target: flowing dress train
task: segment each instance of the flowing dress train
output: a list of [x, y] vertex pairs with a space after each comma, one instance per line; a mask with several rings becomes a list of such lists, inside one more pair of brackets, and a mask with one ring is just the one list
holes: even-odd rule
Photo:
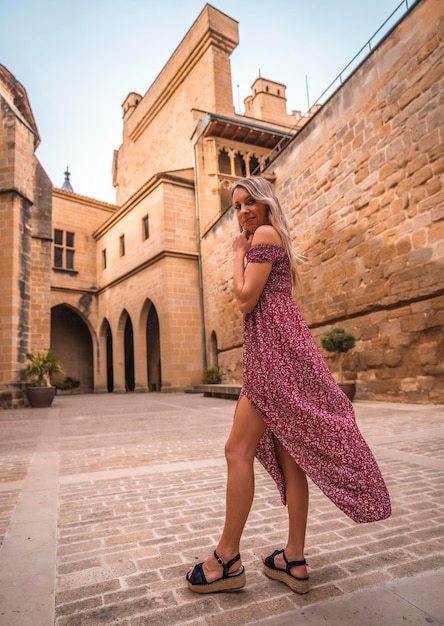
[[274, 436], [279, 440], [307, 475], [337, 507], [356, 522], [370, 522], [385, 519], [391, 515], [390, 498], [383, 478], [373, 455], [358, 428], [352, 404], [334, 380], [292, 296], [290, 262], [283, 247], [267, 244], [253, 245], [247, 255], [247, 263], [273, 261], [272, 270], [259, 300], [253, 311], [244, 316], [243, 386], [241, 392], [264, 418], [267, 428], [257, 447], [256, 456], [277, 484], [283, 504], [286, 504], [284, 477], [276, 459]]

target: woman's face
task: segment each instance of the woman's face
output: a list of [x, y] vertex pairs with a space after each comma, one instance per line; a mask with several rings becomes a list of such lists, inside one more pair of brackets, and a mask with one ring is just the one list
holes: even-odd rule
[[270, 223], [268, 216], [268, 207], [264, 204], [253, 199], [247, 190], [242, 187], [237, 187], [233, 194], [233, 206], [236, 212], [237, 218], [239, 223], [244, 230], [250, 233], [254, 233], [259, 226]]

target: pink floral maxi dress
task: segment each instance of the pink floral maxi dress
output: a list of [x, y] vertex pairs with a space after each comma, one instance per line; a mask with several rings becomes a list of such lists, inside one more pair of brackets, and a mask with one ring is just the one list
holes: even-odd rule
[[252, 247], [247, 254], [247, 263], [273, 261], [272, 270], [259, 300], [253, 311], [244, 316], [244, 343], [243, 362], [244, 380], [240, 398], [244, 395], [262, 416], [268, 427], [257, 447], [256, 456], [275, 481], [281, 494], [282, 502], [286, 504], [284, 477], [276, 459], [273, 435], [281, 442], [307, 475], [335, 505], [356, 522], [369, 522], [385, 519], [391, 515], [390, 498], [382, 476], [374, 457], [357, 426], [352, 404], [334, 380], [292, 296], [290, 265], [285, 249], [277, 245], [260, 244]]

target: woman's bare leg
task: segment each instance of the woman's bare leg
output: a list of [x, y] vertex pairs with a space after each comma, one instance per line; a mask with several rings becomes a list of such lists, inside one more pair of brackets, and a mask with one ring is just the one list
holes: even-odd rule
[[[244, 395], [237, 406], [231, 431], [225, 446], [225, 452], [228, 469], [226, 492], [226, 511], [224, 528], [219, 542], [216, 549], [218, 556], [226, 563], [239, 553], [241, 535], [250, 511], [254, 495], [254, 471], [253, 467], [255, 451], [260, 440], [266, 429], [266, 425], [259, 413], [252, 406]], [[204, 561], [204, 571], [207, 581], [211, 582], [221, 577], [222, 569], [212, 554]], [[242, 563], [238, 561], [229, 569], [230, 573], [237, 571]]]
[[[285, 555], [289, 561], [303, 560], [309, 500], [309, 493], [306, 475], [280, 442], [275, 439], [275, 444], [277, 459], [285, 478], [288, 515], [289, 522], [288, 539], [285, 549]], [[298, 566], [291, 568], [291, 574], [297, 577], [303, 577], [307, 576], [307, 571], [306, 566]], [[282, 554], [275, 557], [275, 566], [281, 569], [285, 569], [286, 565]]]

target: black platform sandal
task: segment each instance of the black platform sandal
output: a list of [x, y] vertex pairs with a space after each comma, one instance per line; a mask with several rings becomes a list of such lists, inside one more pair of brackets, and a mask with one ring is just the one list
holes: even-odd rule
[[227, 563], [224, 563], [214, 550], [214, 556], [223, 569], [223, 574], [221, 578], [211, 582], [207, 582], [203, 567], [203, 562], [196, 565], [191, 573], [187, 572], [186, 577], [188, 588], [193, 591], [199, 593], [210, 593], [224, 591], [231, 591], [239, 589], [245, 586], [246, 582], [245, 570], [243, 566], [235, 573], [229, 574], [229, 568], [240, 559], [240, 553]]
[[[309, 576], [302, 578], [291, 575], [290, 570], [292, 567], [306, 565], [305, 559], [296, 561], [289, 562], [286, 557], [284, 549], [280, 550], [275, 550], [272, 555], [265, 558], [263, 568], [264, 573], [270, 578], [284, 583], [288, 586], [295, 592], [299, 594], [305, 594], [309, 592]], [[283, 554], [286, 565], [286, 569], [284, 570], [276, 567], [274, 560], [277, 555]]]

